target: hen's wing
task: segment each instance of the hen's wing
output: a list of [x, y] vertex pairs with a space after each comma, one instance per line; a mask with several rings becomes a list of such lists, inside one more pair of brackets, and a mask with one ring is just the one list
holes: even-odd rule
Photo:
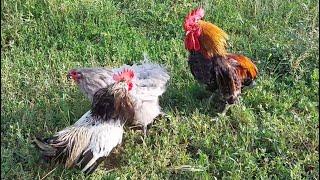
[[114, 148], [122, 142], [123, 130], [123, 125], [121, 125], [120, 120], [110, 120], [112, 121], [105, 122], [101, 124], [95, 125], [94, 131], [91, 136], [91, 138], [89, 144], [86, 149], [82, 152], [77, 162], [77, 165], [81, 168], [83, 172], [90, 174], [91, 173], [96, 169], [103, 159], [109, 155]]
[[166, 89], [166, 84], [168, 81], [170, 77], [166, 69], [160, 65], [144, 61], [143, 63], [138, 65], [137, 64], [131, 65], [133, 66], [125, 65], [121, 66], [120, 68], [114, 69], [114, 73], [117, 73], [123, 71], [123, 69], [129, 69], [133, 70], [136, 76], [135, 76], [133, 80], [135, 85], [134, 90], [130, 92], [134, 96], [139, 96], [140, 101], [141, 100], [152, 100], [156, 99], [164, 93]]
[[75, 69], [76, 71], [81, 72], [83, 78], [79, 80], [79, 85], [80, 89], [91, 101], [94, 94], [98, 90], [107, 86], [114, 82], [113, 78], [113, 74], [123, 71], [123, 69], [131, 69], [135, 72], [136, 76], [134, 79], [136, 85], [136, 89], [137, 93], [132, 94], [139, 94], [143, 100], [153, 99], [152, 100], [163, 94], [165, 90], [166, 84], [170, 77], [168, 73], [165, 68], [157, 64], [150, 63], [148, 59], [145, 54], [144, 61], [139, 65], [135, 64], [131, 66], [127, 65], [124, 65], [118, 68], [113, 69], [100, 67], [94, 68], [85, 68]]

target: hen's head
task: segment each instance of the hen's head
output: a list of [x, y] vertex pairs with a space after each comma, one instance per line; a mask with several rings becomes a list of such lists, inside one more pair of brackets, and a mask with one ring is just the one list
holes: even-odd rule
[[68, 80], [69, 79], [72, 79], [76, 82], [78, 83], [83, 77], [83, 76], [82, 72], [75, 69], [73, 69], [69, 71], [67, 75]]
[[202, 19], [204, 16], [204, 9], [202, 8], [197, 8], [190, 12], [186, 17], [183, 24], [185, 32], [186, 37], [185, 38], [185, 48], [189, 51], [199, 51], [200, 49], [200, 45], [199, 38], [201, 34], [201, 29], [198, 23], [198, 21]]
[[[85, 86], [89, 85], [93, 83], [97, 85], [97, 84], [101, 84], [102, 85], [107, 83], [108, 82], [108, 78], [112, 76], [113, 73], [111, 69], [99, 67], [94, 67], [92, 68], [84, 68], [72, 69], [68, 72], [67, 77], [69, 79], [70, 79], [74, 80], [77, 84], [81, 85], [85, 85]], [[104, 82], [106, 83], [101, 83]]]
[[128, 69], [124, 69], [123, 71], [113, 75], [113, 78], [115, 82], [116, 86], [116, 87], [120, 88], [124, 88], [129, 91], [132, 90], [133, 86], [133, 82], [132, 81], [135, 75], [133, 71]]

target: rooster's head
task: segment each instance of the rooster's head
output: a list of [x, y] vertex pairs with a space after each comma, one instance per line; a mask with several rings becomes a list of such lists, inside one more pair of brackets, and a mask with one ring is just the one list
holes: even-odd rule
[[226, 50], [228, 35], [221, 29], [217, 26], [209, 22], [203, 21], [204, 14], [204, 10], [201, 8], [197, 8], [190, 12], [186, 17], [184, 22], [185, 38], [185, 48], [190, 52], [199, 52], [203, 55], [208, 59], [216, 55], [225, 56], [227, 52]]
[[197, 8], [190, 12], [186, 17], [184, 23], [184, 28], [186, 37], [185, 38], [185, 46], [187, 50], [192, 51], [199, 51], [200, 49], [200, 45], [199, 38], [201, 34], [201, 28], [198, 23], [198, 21], [202, 19], [204, 16], [204, 9], [202, 8]]

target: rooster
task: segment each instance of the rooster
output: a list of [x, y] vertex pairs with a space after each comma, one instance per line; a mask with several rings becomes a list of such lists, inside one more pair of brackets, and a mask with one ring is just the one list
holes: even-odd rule
[[144, 134], [146, 137], [147, 126], [153, 122], [155, 118], [159, 116], [164, 114], [161, 110], [159, 103], [159, 97], [164, 93], [166, 89], [166, 85], [170, 77], [166, 69], [161, 66], [157, 64], [150, 63], [146, 56], [145, 57], [144, 62], [139, 65], [135, 64], [131, 66], [127, 65], [124, 65], [118, 68], [113, 69], [105, 68], [84, 68], [74, 69], [70, 70], [67, 76], [74, 80], [81, 90], [88, 98], [90, 100], [92, 96], [98, 89], [103, 87], [109, 84], [112, 78], [112, 74], [123, 70], [124, 69], [129, 69], [133, 71], [137, 75], [132, 80], [134, 87], [130, 93], [134, 100], [135, 117], [132, 125], [142, 126]]
[[131, 80], [135, 73], [126, 70], [118, 74], [113, 75], [113, 83], [96, 91], [93, 97], [91, 110], [85, 113], [75, 124], [60, 131], [52, 137], [43, 140], [35, 137], [34, 142], [40, 150], [45, 159], [50, 159], [57, 161], [64, 162], [66, 168], [79, 167], [84, 173], [91, 174], [98, 166], [111, 152], [115, 147], [121, 144], [124, 130], [123, 131], [123, 126], [133, 120], [134, 114], [135, 113], [133, 100], [130, 93], [133, 87]]
[[[226, 49], [228, 36], [224, 31], [212, 23], [204, 21], [203, 18], [205, 13], [203, 8], [197, 8], [189, 13], [186, 17], [183, 24], [185, 32], [185, 47], [189, 52], [188, 64], [194, 77], [201, 83], [207, 85], [208, 89], [212, 91], [218, 89], [223, 101], [226, 105], [222, 113], [224, 115], [229, 107], [237, 101], [242, 89], [246, 86], [251, 86], [255, 84], [254, 80], [256, 79], [258, 70], [255, 64], [246, 56], [238, 54], [228, 53]], [[212, 95], [209, 100], [210, 103]]]

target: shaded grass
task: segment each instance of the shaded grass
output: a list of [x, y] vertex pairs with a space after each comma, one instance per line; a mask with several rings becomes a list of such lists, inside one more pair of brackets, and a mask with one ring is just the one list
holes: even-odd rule
[[[319, 111], [319, 56], [318, 52], [319, 28], [319, 5], [316, 1], [300, 0], [294, 2], [288, 1], [243, 1], [220, 1], [202, 3], [207, 11], [206, 19], [223, 28], [230, 36], [230, 51], [245, 54], [256, 62], [260, 71], [260, 75], [255, 88], [244, 92], [241, 102], [232, 108], [227, 117], [222, 118], [218, 121], [211, 121], [216, 115], [215, 110], [206, 106], [206, 98], [202, 99], [198, 96], [209, 97], [208, 93], [193, 79], [186, 62], [188, 53], [184, 50], [182, 22], [188, 11], [198, 4], [182, 0], [174, 1], [95, 1], [21, 0], [23, 1], [2, 1], [1, 21], [2, 25], [1, 40], [1, 157], [2, 179], [31, 179], [44, 177], [54, 166], [42, 163], [35, 148], [30, 143], [30, 137], [36, 134], [51, 135], [55, 132], [75, 122], [91, 106], [77, 88], [66, 81], [65, 75], [68, 70], [75, 67], [90, 66], [107, 66], [114, 67], [127, 63], [139, 62], [143, 52], [147, 52], [153, 61], [167, 65], [172, 77], [167, 91], [161, 100], [162, 107], [169, 117], [158, 120], [149, 131], [149, 136], [141, 144], [141, 133], [127, 129], [125, 134], [124, 151], [120, 159], [120, 167], [109, 173], [105, 172], [103, 166], [88, 178], [95, 179], [114, 179], [118, 176], [122, 179], [138, 179], [142, 178], [161, 179], [209, 179], [215, 178], [242, 179], [262, 179], [271, 178], [284, 179], [319, 178], [318, 148], [319, 144]], [[82, 179], [86, 177], [77, 170], [64, 170], [61, 165], [48, 176], [49, 179]], [[203, 170], [199, 172], [178, 170], [185, 164]]]

